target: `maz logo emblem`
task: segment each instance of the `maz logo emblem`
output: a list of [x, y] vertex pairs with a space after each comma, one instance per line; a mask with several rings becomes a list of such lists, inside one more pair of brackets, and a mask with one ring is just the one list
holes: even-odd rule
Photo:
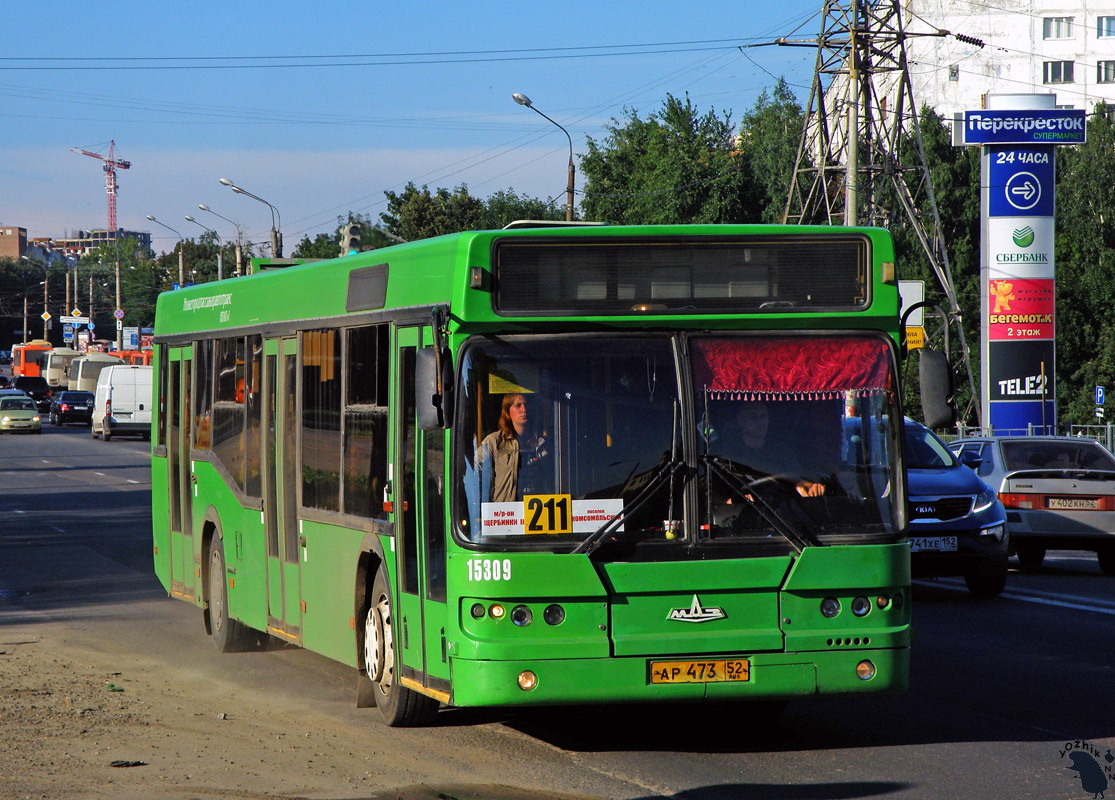
[[691, 605], [688, 609], [672, 609], [668, 616], [668, 620], [697, 623], [726, 618], [726, 613], [719, 607], [703, 608], [698, 597], [695, 593]]

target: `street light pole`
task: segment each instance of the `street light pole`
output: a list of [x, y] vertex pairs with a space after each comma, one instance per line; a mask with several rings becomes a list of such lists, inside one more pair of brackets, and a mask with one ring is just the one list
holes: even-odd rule
[[566, 221], [573, 222], [574, 187], [574, 180], [575, 170], [573, 156], [573, 149], [571, 137], [566, 129], [561, 125], [533, 106], [532, 101], [524, 94], [517, 92], [513, 94], [514, 102], [527, 107], [534, 111], [561, 130], [566, 134], [569, 144], [568, 176], [567, 183]]
[[236, 277], [242, 276], [243, 231], [240, 225], [234, 221], [214, 211], [204, 204], [198, 204], [200, 210], [206, 211], [217, 216], [233, 225], [237, 232], [236, 267]]
[[179, 288], [184, 288], [185, 283], [184, 278], [184, 255], [183, 238], [181, 234], [171, 227], [158, 220], [152, 215], [146, 215], [147, 219], [173, 232], [178, 237], [179, 243], [179, 275], [178, 284]]
[[235, 193], [242, 194], [258, 201], [268, 206], [271, 211], [272, 216], [271, 243], [272, 255], [277, 258], [282, 258], [282, 248], [281, 219], [278, 210], [266, 200], [239, 187], [227, 178], [220, 178], [219, 183], [232, 189]]
[[217, 281], [223, 280], [223, 264], [222, 259], [223, 241], [217, 231], [204, 225], [190, 215], [186, 215], [185, 219], [196, 224], [214, 235], [218, 241], [217, 262]]

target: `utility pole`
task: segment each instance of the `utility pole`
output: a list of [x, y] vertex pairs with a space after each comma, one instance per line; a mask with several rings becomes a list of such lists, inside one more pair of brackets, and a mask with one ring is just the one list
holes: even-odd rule
[[[931, 29], [917, 34], [904, 29], [901, 0], [825, 0], [820, 36], [812, 40], [778, 40], [779, 45], [817, 47], [814, 79], [782, 222], [789, 224], [835, 224], [889, 227], [902, 217], [902, 224], [913, 230], [946, 297], [948, 322], [957, 328], [961, 364], [973, 397], [967, 409], [980, 413], [957, 297], [923, 146], [905, 52], [905, 41], [916, 36], [944, 37], [949, 31]], [[904, 153], [902, 148], [907, 141], [915, 145]]]

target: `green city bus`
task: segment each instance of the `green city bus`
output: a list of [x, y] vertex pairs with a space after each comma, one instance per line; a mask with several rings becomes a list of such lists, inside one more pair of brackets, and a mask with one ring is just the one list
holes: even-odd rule
[[903, 354], [892, 240], [883, 229], [735, 225], [613, 226], [524, 223], [501, 230], [458, 233], [312, 263], [260, 262], [251, 275], [164, 293], [157, 305], [152, 475], [155, 571], [170, 594], [197, 605], [218, 651], [257, 646], [264, 633], [355, 667], [359, 704], [378, 705], [389, 725], [426, 725], [441, 706], [521, 706], [549, 704], [790, 699], [818, 694], [904, 692], [909, 681], [910, 585], [898, 364]]

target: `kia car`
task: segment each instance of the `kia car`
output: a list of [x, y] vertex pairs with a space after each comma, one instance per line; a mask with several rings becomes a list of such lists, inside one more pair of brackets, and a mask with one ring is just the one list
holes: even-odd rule
[[[916, 577], [962, 576], [971, 594], [981, 597], [993, 597], [1001, 593], [1006, 584], [1009, 541], [1005, 510], [994, 489], [982, 480], [966, 463], [962, 463], [932, 431], [914, 420], [906, 419], [905, 424], [905, 449], [907, 473], [907, 495], [912, 574]], [[978, 466], [977, 456], [970, 456], [970, 463]]]

